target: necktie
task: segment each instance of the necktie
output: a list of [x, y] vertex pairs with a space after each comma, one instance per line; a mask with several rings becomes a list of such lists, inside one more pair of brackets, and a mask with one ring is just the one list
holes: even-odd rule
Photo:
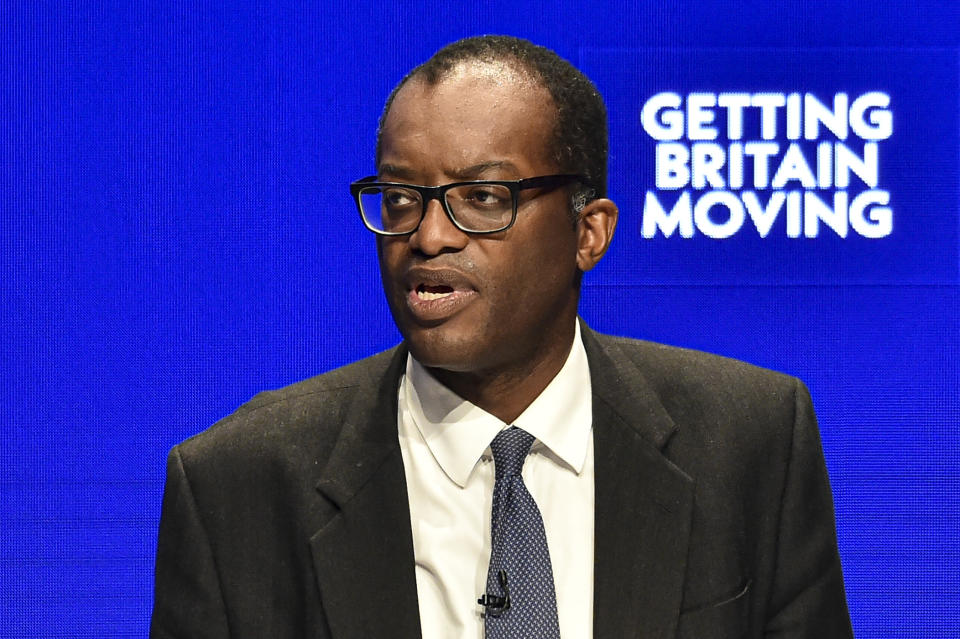
[[560, 638], [553, 574], [542, 517], [534, 500], [526, 488], [521, 477], [523, 464], [534, 440], [532, 435], [515, 426], [500, 432], [491, 444], [495, 465], [495, 482], [493, 498], [491, 556], [487, 580], [487, 600], [492, 595], [503, 598], [486, 607], [485, 639], [556, 639]]

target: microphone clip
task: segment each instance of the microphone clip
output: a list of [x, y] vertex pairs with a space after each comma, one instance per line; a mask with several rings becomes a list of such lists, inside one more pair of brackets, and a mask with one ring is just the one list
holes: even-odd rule
[[478, 600], [478, 604], [483, 605], [486, 609], [486, 614], [494, 617], [498, 617], [504, 612], [510, 609], [511, 603], [506, 571], [501, 568], [498, 572], [498, 580], [504, 595], [500, 596], [487, 593], [483, 594]]

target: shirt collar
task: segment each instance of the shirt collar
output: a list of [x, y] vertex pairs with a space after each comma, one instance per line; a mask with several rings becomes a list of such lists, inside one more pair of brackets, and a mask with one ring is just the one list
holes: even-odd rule
[[[402, 395], [413, 420], [436, 461], [451, 480], [463, 488], [474, 468], [498, 432], [509, 425], [446, 388], [412, 357], [408, 355]], [[577, 474], [583, 470], [592, 426], [592, 399], [589, 368], [577, 321], [572, 347], [562, 368], [542, 392], [513, 423], [531, 434], [546, 448]]]

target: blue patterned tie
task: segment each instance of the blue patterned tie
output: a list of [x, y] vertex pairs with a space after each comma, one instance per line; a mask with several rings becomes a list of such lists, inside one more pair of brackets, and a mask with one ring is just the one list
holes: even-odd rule
[[[537, 505], [525, 486], [521, 476], [523, 464], [534, 440], [532, 435], [515, 426], [500, 432], [491, 444], [495, 465], [495, 482], [493, 498], [491, 556], [487, 579], [485, 627], [485, 639], [560, 639], [553, 574], [542, 517]], [[489, 604], [492, 594], [493, 606]]]

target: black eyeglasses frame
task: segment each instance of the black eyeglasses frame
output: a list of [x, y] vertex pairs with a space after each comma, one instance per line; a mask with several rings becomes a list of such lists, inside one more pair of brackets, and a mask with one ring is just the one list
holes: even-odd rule
[[[454, 226], [462, 232], [477, 235], [483, 235], [502, 232], [513, 226], [517, 217], [519, 191], [540, 188], [551, 190], [575, 182], [579, 182], [588, 188], [592, 188], [583, 176], [575, 174], [555, 174], [514, 180], [484, 180], [462, 181], [434, 186], [428, 186], [394, 182], [378, 182], [378, 176], [365, 177], [350, 184], [350, 189], [359, 213], [366, 228], [378, 235], [392, 237], [411, 235], [418, 230], [425, 216], [429, 202], [435, 199], [439, 201], [443, 210]], [[446, 194], [450, 189], [468, 185], [499, 185], [510, 189], [512, 204], [512, 213], [509, 223], [499, 228], [488, 230], [475, 230], [466, 228], [459, 223], [446, 200]], [[371, 187], [394, 187], [410, 189], [419, 193], [422, 201], [422, 210], [417, 224], [409, 231], [395, 232], [378, 229], [370, 225], [364, 215], [360, 198], [362, 191]]]

